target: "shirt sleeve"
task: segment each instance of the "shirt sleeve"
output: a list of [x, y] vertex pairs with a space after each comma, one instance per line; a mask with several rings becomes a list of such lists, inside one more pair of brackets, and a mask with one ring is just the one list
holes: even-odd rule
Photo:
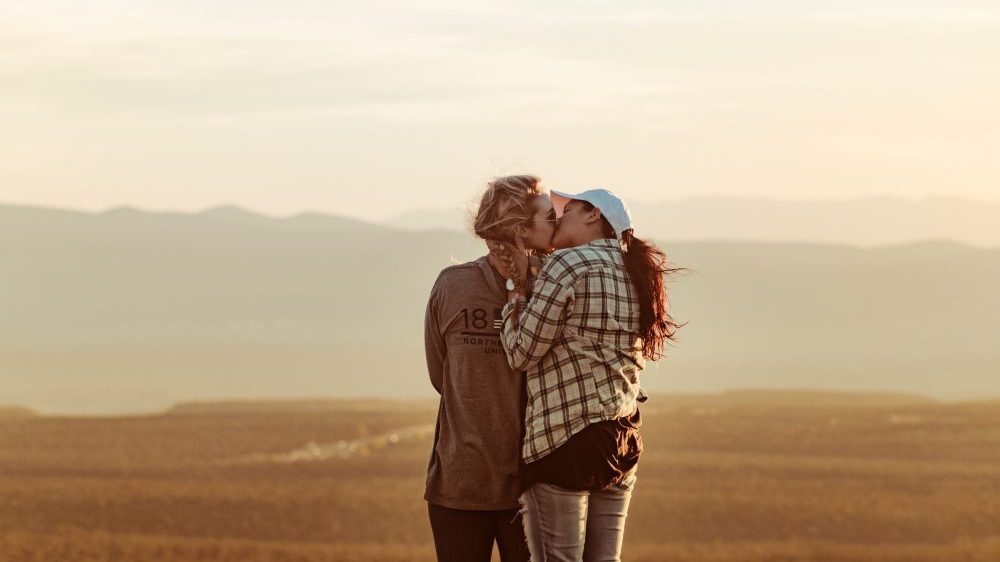
[[440, 329], [440, 308], [438, 288], [436, 283], [429, 298], [425, 314], [425, 353], [428, 372], [431, 383], [437, 392], [441, 394], [444, 375], [444, 370], [447, 353], [445, 338]]
[[561, 334], [565, 324], [565, 319], [571, 312], [574, 299], [574, 289], [572, 285], [564, 286], [543, 272], [536, 280], [533, 287], [531, 300], [520, 302], [516, 327], [513, 316], [514, 306], [511, 302], [502, 309], [502, 342], [511, 368], [516, 371], [524, 371], [534, 367], [549, 350]]

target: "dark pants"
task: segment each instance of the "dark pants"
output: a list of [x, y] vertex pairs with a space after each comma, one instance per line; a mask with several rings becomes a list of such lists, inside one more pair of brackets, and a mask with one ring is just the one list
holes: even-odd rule
[[522, 517], [516, 508], [507, 510], [487, 511], [459, 510], [428, 503], [428, 509], [438, 562], [490, 562], [495, 541], [502, 562], [528, 562], [529, 555], [522, 523]]

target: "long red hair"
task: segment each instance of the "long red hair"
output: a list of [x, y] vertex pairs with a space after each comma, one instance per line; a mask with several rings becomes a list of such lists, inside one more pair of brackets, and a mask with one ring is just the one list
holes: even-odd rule
[[[622, 235], [623, 257], [627, 272], [637, 292], [640, 305], [640, 332], [643, 356], [650, 360], [661, 359], [666, 342], [674, 340], [678, 329], [684, 325], [676, 323], [669, 313], [668, 298], [665, 286], [665, 277], [684, 271], [685, 268], [670, 267], [665, 253], [653, 243], [634, 237], [632, 230], [626, 230]], [[602, 217], [604, 235], [608, 238], [616, 238], [614, 230], [606, 219]], [[584, 200], [584, 205], [587, 211], [592, 210], [594, 206]]]

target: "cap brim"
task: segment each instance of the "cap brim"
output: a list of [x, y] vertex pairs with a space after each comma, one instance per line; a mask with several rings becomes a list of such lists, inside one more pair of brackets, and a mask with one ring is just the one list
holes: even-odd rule
[[577, 198], [575, 195], [554, 190], [550, 190], [550, 196], [557, 218], [561, 218], [564, 212], [565, 207], [568, 202]]

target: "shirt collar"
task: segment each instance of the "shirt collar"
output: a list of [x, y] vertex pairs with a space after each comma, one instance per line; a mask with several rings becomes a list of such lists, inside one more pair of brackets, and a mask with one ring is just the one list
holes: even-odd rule
[[587, 243], [580, 246], [588, 246], [599, 247], [612, 248], [620, 248], [620, 244], [618, 240], [610, 238], [602, 238]]

